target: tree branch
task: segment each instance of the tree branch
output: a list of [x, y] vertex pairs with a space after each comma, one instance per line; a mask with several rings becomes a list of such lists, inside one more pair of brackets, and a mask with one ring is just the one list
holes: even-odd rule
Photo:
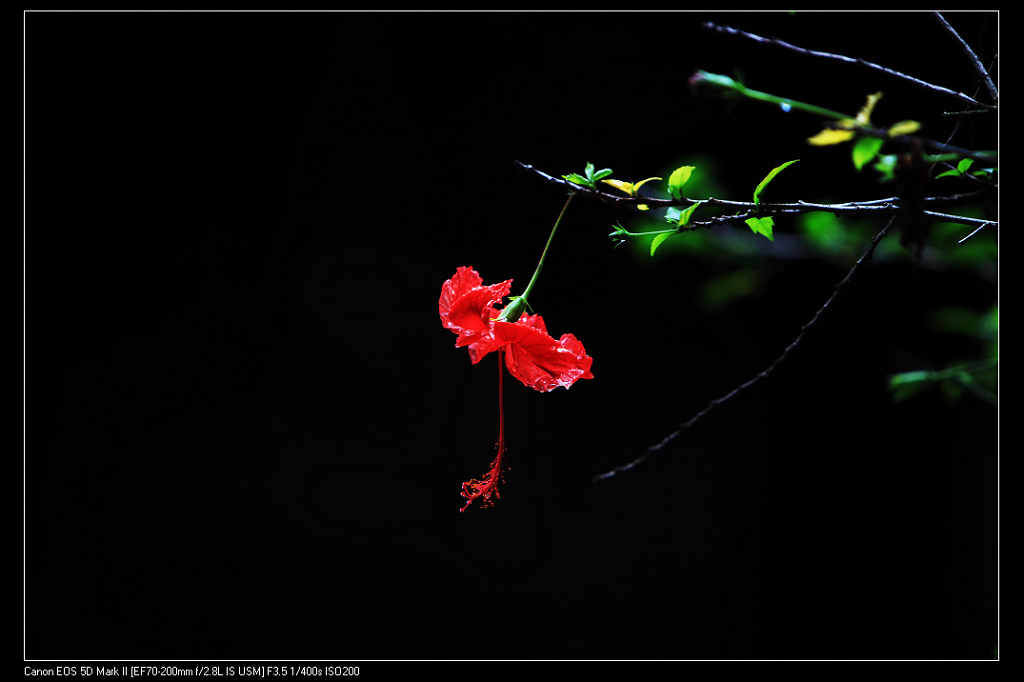
[[987, 108], [988, 106], [961, 92], [957, 92], [941, 86], [935, 85], [889, 68], [859, 58], [855, 59], [841, 55], [807, 49], [792, 45], [776, 38], [767, 38], [726, 26], [720, 26], [706, 21], [702, 26], [707, 29], [752, 40], [764, 44], [774, 45], [799, 54], [834, 60], [852, 64], [858, 64], [914, 84], [918, 87], [955, 98], [967, 104], [981, 108]]
[[982, 64], [980, 60], [970, 47], [959, 35], [938, 11], [932, 13], [938, 21], [943, 27], [960, 45], [967, 56], [976, 72], [988, 91], [990, 97], [995, 105], [998, 101], [998, 92], [992, 80], [988, 71]]
[[835, 290], [821, 308], [817, 310], [809, 322], [803, 325], [798, 335], [767, 368], [721, 397], [710, 402], [706, 407], [684, 422], [659, 442], [647, 448], [643, 454], [630, 462], [616, 467], [609, 471], [597, 475], [591, 480], [595, 484], [630, 470], [643, 463], [660, 451], [683, 432], [696, 424], [714, 409], [732, 399], [741, 393], [768, 378], [779, 365], [783, 363], [800, 344], [810, 330], [816, 326], [820, 319], [850, 282], [866, 261], [872, 258], [878, 244], [888, 233], [896, 220], [893, 215], [884, 227], [872, 240], [867, 250], [861, 256], [842, 280], [835, 286]]
[[[571, 192], [607, 203], [622, 206], [645, 205], [652, 209], [701, 204], [739, 209], [736, 213], [718, 216], [707, 220], [690, 222], [690, 228], [709, 227], [729, 221], [741, 220], [753, 216], [797, 214], [821, 211], [836, 214], [864, 214], [887, 215], [897, 213], [900, 209], [898, 196], [867, 201], [824, 204], [800, 201], [793, 203], [746, 202], [712, 198], [704, 199], [665, 199], [642, 197], [619, 196], [586, 187], [556, 177], [515, 159], [516, 164], [523, 170], [531, 172], [546, 181], [563, 187]], [[997, 226], [997, 222], [981, 219], [929, 211], [924, 211], [925, 215], [941, 222], [951, 222], [976, 227], [988, 224]], [[925, 197], [924, 202], [951, 202], [974, 196], [965, 194], [952, 197]]]

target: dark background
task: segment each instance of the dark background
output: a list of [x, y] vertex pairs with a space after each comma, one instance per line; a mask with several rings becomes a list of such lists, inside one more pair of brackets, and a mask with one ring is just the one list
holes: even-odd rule
[[[965, 349], [925, 329], [928, 311], [950, 303], [982, 310], [996, 299], [996, 282], [894, 261], [871, 263], [786, 364], [768, 381], [721, 407], [640, 468], [595, 487], [591, 477], [637, 456], [699, 410], [770, 364], [828, 297], [849, 266], [807, 259], [784, 264], [760, 293], [713, 315], [697, 309], [694, 292], [720, 266], [682, 257], [641, 258], [605, 236], [629, 211], [577, 200], [568, 213], [531, 301], [554, 335], [574, 332], [594, 359], [594, 379], [543, 395], [506, 380], [507, 436], [511, 468], [498, 506], [461, 513], [460, 482], [486, 472], [497, 434], [495, 358], [474, 367], [435, 314], [441, 285], [461, 265], [473, 265], [488, 284], [514, 277], [513, 294], [525, 287], [564, 199], [563, 191], [515, 168], [516, 158], [558, 176], [593, 162], [625, 180], [661, 175], [701, 153], [718, 159], [717, 180], [742, 200], [772, 166], [800, 157], [772, 186], [776, 199], [864, 199], [892, 193], [849, 167], [847, 152], [806, 148], [820, 122], [749, 103], [728, 112], [721, 102], [691, 98], [685, 82], [695, 69], [743, 74], [750, 87], [854, 113], [868, 91], [885, 90], [886, 116], [927, 121], [936, 140], [948, 134], [936, 114], [958, 104], [856, 67], [815, 60], [701, 29], [708, 20], [881, 64], [973, 94], [971, 69], [932, 17], [921, 13], [707, 14], [695, 13], [29, 13], [25, 15], [25, 656], [30, 659], [89, 659], [987, 658], [996, 651], [997, 410], [976, 400], [948, 404], [931, 396], [893, 407], [884, 383], [900, 351], [942, 365]], [[950, 14], [950, 22], [988, 59], [997, 50], [997, 14]]]

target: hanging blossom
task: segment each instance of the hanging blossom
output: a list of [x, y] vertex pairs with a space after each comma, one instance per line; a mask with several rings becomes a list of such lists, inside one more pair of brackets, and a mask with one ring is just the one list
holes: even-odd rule
[[548, 392], [559, 386], [568, 388], [579, 379], [591, 379], [592, 358], [588, 356], [582, 343], [572, 334], [564, 334], [557, 340], [548, 334], [543, 318], [539, 315], [523, 313], [515, 319], [495, 307], [511, 290], [512, 280], [485, 286], [479, 273], [471, 267], [462, 266], [442, 287], [439, 303], [439, 313], [443, 326], [457, 335], [456, 347], [467, 347], [472, 364], [478, 364], [487, 354], [497, 351], [499, 358], [499, 411], [500, 423], [497, 455], [491, 465], [490, 471], [480, 480], [474, 479], [463, 484], [462, 495], [468, 499], [463, 511], [476, 499], [481, 499], [483, 507], [490, 506], [499, 497], [498, 488], [504, 469], [504, 422], [501, 375], [501, 359], [510, 374], [527, 386], [540, 392]]
[[564, 334], [557, 340], [549, 335], [542, 317], [525, 313], [514, 322], [499, 320], [501, 311], [493, 306], [510, 293], [512, 279], [499, 284], [484, 286], [481, 276], [471, 267], [463, 266], [443, 285], [439, 302], [439, 312], [443, 326], [457, 334], [456, 347], [468, 346], [471, 362], [476, 365], [487, 354], [500, 348], [505, 349], [505, 364], [509, 372], [527, 386], [541, 392], [548, 392], [559, 386], [568, 388], [580, 378], [593, 379], [591, 371], [592, 359], [586, 353], [583, 344], [572, 334]]

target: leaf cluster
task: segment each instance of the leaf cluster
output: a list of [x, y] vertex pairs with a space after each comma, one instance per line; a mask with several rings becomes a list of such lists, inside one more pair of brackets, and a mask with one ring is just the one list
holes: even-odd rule
[[[695, 212], [707, 200], [695, 200], [684, 197], [683, 188], [696, 170], [696, 166], [687, 165], [676, 168], [670, 175], [666, 185], [667, 192], [673, 200], [690, 202], [687, 207], [669, 206], [664, 215], [664, 221], [672, 226], [666, 229], [633, 233], [617, 223], [609, 235], [619, 245], [631, 237], [653, 237], [650, 247], [650, 253], [653, 257], [659, 246], [674, 235], [693, 229], [692, 218]], [[596, 172], [593, 163], [587, 163], [584, 174], [571, 173], [561, 176], [568, 182], [595, 190], [597, 181], [601, 181], [624, 192], [631, 198], [640, 198], [638, 190], [643, 184], [663, 178], [654, 176], [635, 183], [608, 178], [613, 172], [609, 167]], [[774, 241], [773, 229], [774, 223], [771, 215], [750, 216], [745, 221], [754, 233]], [[795, 159], [773, 168], [755, 188], [752, 199], [755, 212], [761, 205], [761, 195], [767, 186], [782, 170], [799, 161]], [[637, 208], [645, 211], [649, 209], [648, 204], [638, 203]]]
[[609, 168], [605, 168], [600, 170], [595, 170], [594, 164], [588, 162], [585, 167], [584, 175], [573, 173], [562, 176], [566, 181], [593, 190], [597, 189], [596, 183], [611, 175], [613, 171]]

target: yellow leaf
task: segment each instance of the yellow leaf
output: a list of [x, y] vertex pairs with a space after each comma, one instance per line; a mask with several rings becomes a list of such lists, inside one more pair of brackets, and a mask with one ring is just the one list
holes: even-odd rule
[[652, 180], [661, 180], [661, 177], [651, 177], [643, 180], [639, 182], [635, 183], [633, 188], [634, 192], [638, 191], [643, 184]]
[[857, 114], [856, 121], [862, 125], [870, 125], [870, 117], [876, 104], [883, 97], [883, 92], [879, 91], [868, 96], [865, 104]]
[[911, 120], [904, 120], [892, 125], [888, 130], [888, 135], [892, 137], [911, 134], [918, 131], [922, 126], [919, 122]]
[[612, 179], [604, 179], [603, 182], [612, 186], [622, 191], [631, 196], [634, 194], [634, 187], [633, 183]]
[[848, 141], [854, 137], [854, 132], [847, 130], [824, 129], [812, 138], [808, 138], [807, 142], [812, 145], [821, 146], [837, 144]]

